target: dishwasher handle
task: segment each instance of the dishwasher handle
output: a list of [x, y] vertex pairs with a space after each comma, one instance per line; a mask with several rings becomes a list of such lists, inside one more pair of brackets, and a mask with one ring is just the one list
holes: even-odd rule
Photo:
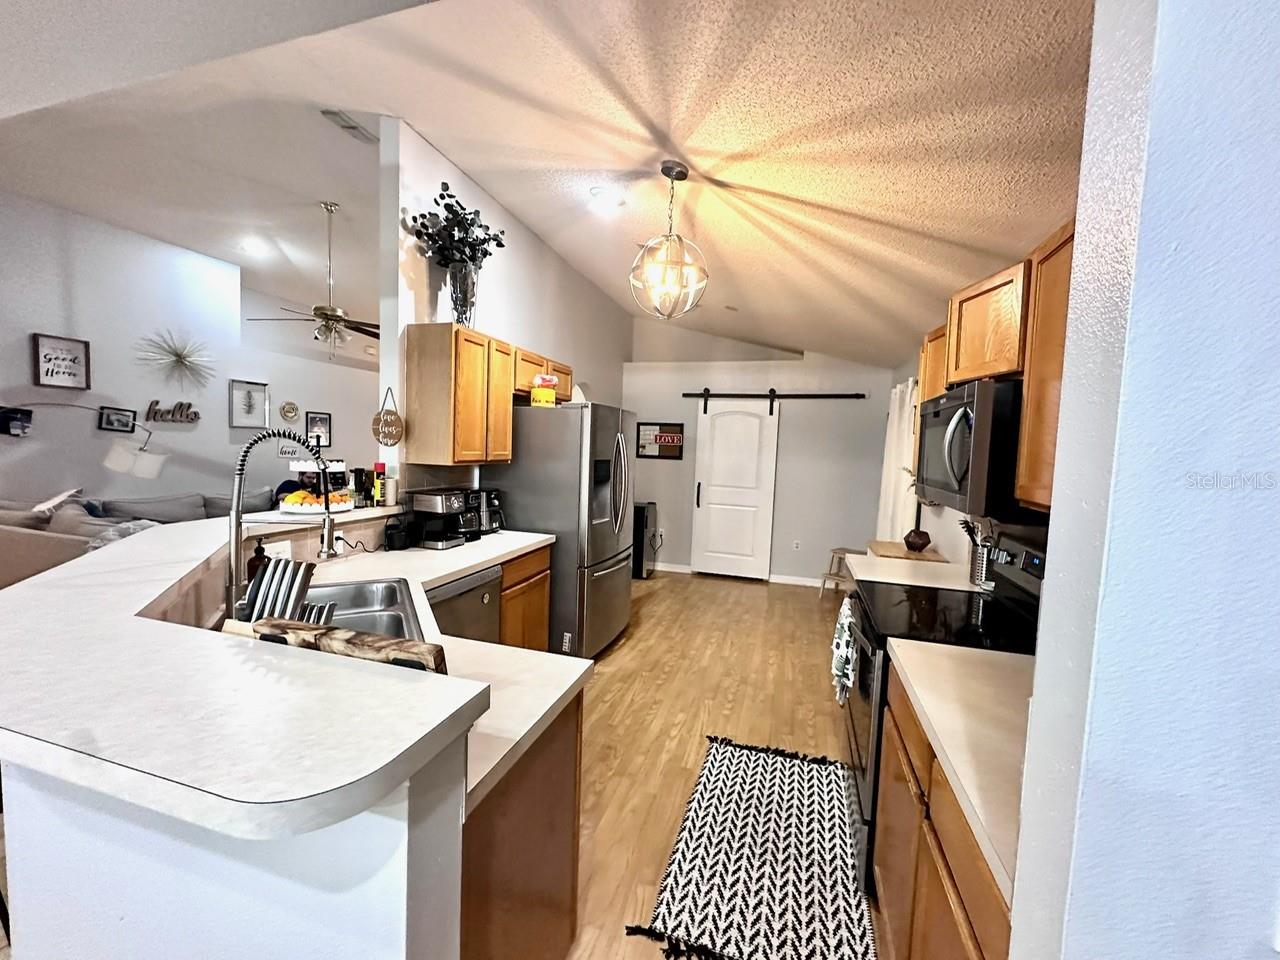
[[429, 603], [434, 604], [460, 595], [475, 589], [490, 585], [498, 586], [502, 577], [502, 569], [501, 565], [495, 565], [464, 577], [436, 587], [426, 592], [426, 598]]

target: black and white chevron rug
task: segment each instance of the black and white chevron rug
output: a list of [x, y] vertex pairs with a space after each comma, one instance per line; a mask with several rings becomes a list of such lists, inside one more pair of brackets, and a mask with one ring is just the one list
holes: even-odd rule
[[875, 939], [866, 899], [858, 885], [851, 823], [850, 770], [836, 761], [710, 737], [704, 762], [680, 826], [649, 925], [627, 927], [628, 935], [645, 936], [662, 944], [664, 957], [722, 960], [876, 960]]

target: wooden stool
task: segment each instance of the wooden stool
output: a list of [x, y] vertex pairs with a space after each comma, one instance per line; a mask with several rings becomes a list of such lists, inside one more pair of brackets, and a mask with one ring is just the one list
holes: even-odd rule
[[844, 565], [844, 555], [849, 554], [856, 554], [865, 553], [865, 551], [853, 548], [839, 547], [832, 549], [828, 567], [821, 580], [819, 595], [820, 601], [829, 583], [835, 589], [851, 589], [853, 585], [853, 578]]

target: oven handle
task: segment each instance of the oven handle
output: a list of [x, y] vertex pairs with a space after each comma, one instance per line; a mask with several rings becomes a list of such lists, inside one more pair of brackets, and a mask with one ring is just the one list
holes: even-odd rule
[[955, 435], [960, 423], [967, 411], [965, 407], [960, 407], [954, 414], [945, 431], [943, 445], [944, 463], [948, 474], [957, 491], [961, 489], [961, 479], [956, 472], [952, 460], [952, 447]]

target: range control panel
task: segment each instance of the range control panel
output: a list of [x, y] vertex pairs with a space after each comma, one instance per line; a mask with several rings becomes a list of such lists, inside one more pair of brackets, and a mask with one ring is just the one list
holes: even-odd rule
[[1040, 591], [1040, 584], [1043, 579], [1046, 560], [1044, 550], [1026, 544], [1009, 534], [1002, 531], [997, 534], [995, 545], [992, 547], [989, 564], [993, 575], [1001, 575], [1026, 590], [1037, 595]]

